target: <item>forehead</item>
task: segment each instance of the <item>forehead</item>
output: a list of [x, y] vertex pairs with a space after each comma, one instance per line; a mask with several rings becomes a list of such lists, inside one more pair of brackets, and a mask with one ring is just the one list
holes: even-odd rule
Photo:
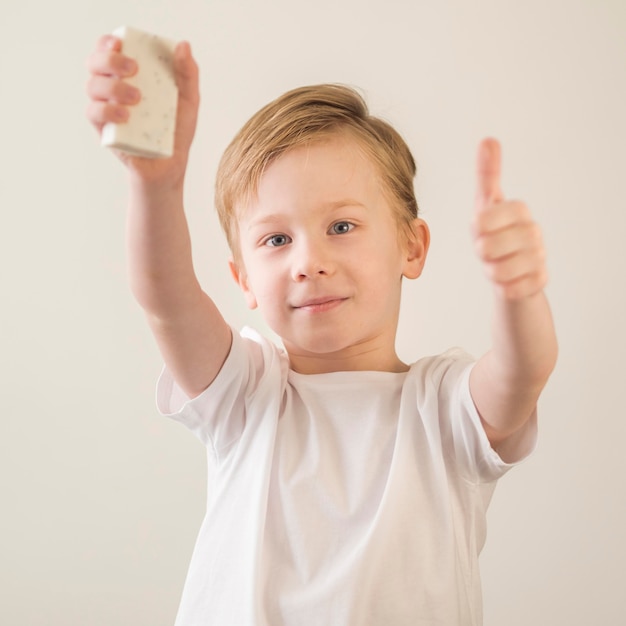
[[282, 205], [291, 206], [295, 203], [314, 204], [337, 204], [350, 197], [364, 204], [376, 201], [381, 194], [380, 176], [376, 167], [358, 141], [342, 132], [290, 149], [269, 164], [260, 179], [256, 191], [246, 202], [241, 204], [238, 214], [241, 218], [253, 211], [268, 208], [276, 211]]

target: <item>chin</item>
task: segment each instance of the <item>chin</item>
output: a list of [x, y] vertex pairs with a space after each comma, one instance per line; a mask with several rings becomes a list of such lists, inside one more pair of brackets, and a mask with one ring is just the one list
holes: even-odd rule
[[331, 357], [348, 349], [351, 344], [345, 340], [345, 334], [340, 340], [335, 333], [330, 335], [318, 333], [314, 336], [302, 337], [298, 337], [291, 339], [282, 339], [285, 346], [290, 353], [308, 357], [318, 357], [320, 358]]
[[317, 333], [314, 337], [300, 338], [296, 341], [290, 342], [290, 347], [288, 351], [293, 354], [311, 358], [317, 358], [325, 360], [344, 359], [350, 358], [362, 353], [370, 343], [366, 338], [350, 335], [346, 332], [334, 332], [332, 333]]

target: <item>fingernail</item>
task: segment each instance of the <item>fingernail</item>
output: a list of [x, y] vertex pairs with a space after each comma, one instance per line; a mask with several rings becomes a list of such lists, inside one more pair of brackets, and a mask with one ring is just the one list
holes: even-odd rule
[[122, 63], [122, 70], [126, 73], [131, 74], [135, 72], [137, 66], [135, 61], [131, 59], [125, 59]]
[[127, 109], [123, 108], [117, 108], [114, 113], [116, 120], [121, 122], [127, 120], [129, 116], [129, 113]]
[[139, 101], [141, 96], [139, 90], [127, 84], [125, 92], [125, 100], [130, 103], [134, 103]]

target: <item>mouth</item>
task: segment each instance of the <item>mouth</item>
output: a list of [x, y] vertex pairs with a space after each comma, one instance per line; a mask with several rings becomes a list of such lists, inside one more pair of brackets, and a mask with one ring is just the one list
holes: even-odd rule
[[337, 307], [347, 300], [348, 298], [331, 296], [326, 296], [324, 297], [316, 298], [309, 300], [297, 305], [293, 305], [293, 309], [305, 312], [315, 313], [328, 311]]

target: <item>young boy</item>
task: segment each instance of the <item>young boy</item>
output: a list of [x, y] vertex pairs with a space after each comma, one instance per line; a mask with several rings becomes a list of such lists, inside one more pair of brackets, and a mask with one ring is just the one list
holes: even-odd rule
[[[499, 186], [500, 158], [498, 142], [486, 139], [479, 148], [474, 233], [478, 254], [494, 287], [493, 347], [475, 363], [458, 349], [406, 365], [394, 350], [402, 279], [419, 277], [428, 251], [429, 230], [418, 214], [413, 189], [415, 166], [407, 145], [388, 124], [370, 116], [357, 93], [331, 84], [294, 90], [265, 107], [244, 126], [222, 158], [216, 186], [216, 205], [232, 251], [231, 270], [250, 308], [258, 307], [272, 329], [283, 339], [284, 351], [251, 331], [233, 332], [195, 277], [183, 205], [183, 180], [198, 109], [198, 71], [187, 43], [180, 43], [175, 51], [179, 104], [174, 157], [160, 161], [119, 155], [129, 169], [130, 191], [128, 226], [131, 287], [147, 318], [167, 365], [158, 387], [158, 408], [188, 426], [207, 447], [211, 478], [207, 512], [194, 551], [178, 617], [177, 626], [298, 625], [476, 625], [482, 623], [478, 557], [485, 538], [485, 512], [497, 478], [532, 451], [536, 434], [536, 402], [555, 364], [557, 348], [550, 312], [544, 293], [546, 274], [540, 232], [523, 203], [505, 200]], [[120, 41], [105, 35], [90, 58], [89, 119], [99, 131], [106, 122], [124, 122], [141, 95], [123, 81], [137, 70], [135, 63], [120, 53]]]

